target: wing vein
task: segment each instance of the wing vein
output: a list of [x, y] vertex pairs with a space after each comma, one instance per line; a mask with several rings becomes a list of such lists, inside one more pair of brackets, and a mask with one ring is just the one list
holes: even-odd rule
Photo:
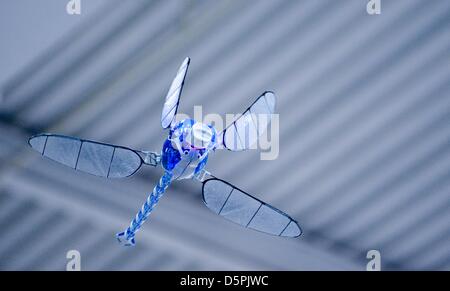
[[46, 139], [44, 145], [42, 153], [42, 156], [44, 156], [45, 151], [47, 143], [48, 137], [48, 135], [46, 135]]
[[246, 227], [248, 227], [253, 219], [256, 215], [260, 209], [262, 207], [263, 203], [260, 203], [260, 205], [251, 218], [247, 224]]
[[84, 140], [80, 140], [81, 143], [79, 148], [76, 161], [74, 169], [77, 169], [79, 159], [82, 147], [84, 142], [82, 141]]
[[234, 190], [234, 188], [232, 188], [232, 189], [228, 195], [228, 196], [221, 208], [218, 214], [220, 215], [224, 207], [229, 199], [231, 195]]
[[113, 151], [110, 161], [108, 169], [107, 176], [105, 177], [109, 178], [109, 176], [111, 168], [112, 162], [115, 154], [116, 146], [115, 148], [114, 146]]
[[286, 226], [285, 226], [278, 236], [281, 236], [283, 233], [287, 228], [293, 220], [291, 219], [290, 219]]
[[166, 95], [166, 100], [164, 101], [168, 101], [174, 94], [175, 93], [183, 86], [183, 83], [181, 84], [177, 87], [175, 89], [174, 88], [172, 92], [169, 92], [167, 96]]
[[163, 120], [165, 120], [169, 115], [178, 105], [178, 103], [174, 105], [162, 119]]

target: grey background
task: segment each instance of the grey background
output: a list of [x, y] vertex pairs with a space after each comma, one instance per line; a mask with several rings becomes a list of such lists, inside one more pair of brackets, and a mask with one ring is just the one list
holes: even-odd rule
[[[29, 1], [21, 0], [1, 0], [0, 5], [0, 84], [2, 91], [0, 125], [0, 270], [65, 270], [67, 250], [80, 250], [83, 270], [203, 270], [208, 269], [255, 270], [365, 270], [367, 250], [376, 249], [381, 251], [383, 269], [405, 269], [450, 270], [450, 265], [450, 97], [450, 0], [383, 0], [381, 16], [368, 16], [365, 0], [325, 1], [312, 0], [284, 1], [156, 1], [82, 0], [82, 15], [66, 15], [64, 0]], [[273, 161], [260, 161], [258, 151], [235, 153], [219, 151], [210, 160], [208, 167], [213, 173], [289, 213], [302, 224], [305, 234], [297, 239], [281, 239], [243, 229], [212, 214], [201, 202], [201, 185], [192, 181], [177, 182], [170, 188], [137, 236], [137, 248], [121, 248], [113, 235], [126, 227], [162, 173], [160, 169], [145, 169], [135, 176], [124, 180], [106, 180], [77, 172], [41, 158], [26, 146], [27, 136], [40, 131], [55, 132], [143, 149], [159, 150], [165, 135], [158, 124], [164, 97], [178, 66], [187, 55], [192, 60], [181, 102], [180, 112], [192, 114], [194, 105], [202, 105], [205, 113], [239, 113], [264, 90], [274, 90], [279, 97], [280, 129], [280, 157]]]

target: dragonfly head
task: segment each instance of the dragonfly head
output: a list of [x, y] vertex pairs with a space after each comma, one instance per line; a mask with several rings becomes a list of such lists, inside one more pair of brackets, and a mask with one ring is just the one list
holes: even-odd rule
[[213, 126], [204, 124], [191, 119], [186, 119], [177, 123], [170, 131], [168, 139], [164, 143], [162, 154], [162, 163], [164, 168], [169, 171], [172, 171], [175, 179], [179, 179], [190, 178], [201, 170], [206, 164], [209, 151], [215, 149], [217, 145], [217, 133]]

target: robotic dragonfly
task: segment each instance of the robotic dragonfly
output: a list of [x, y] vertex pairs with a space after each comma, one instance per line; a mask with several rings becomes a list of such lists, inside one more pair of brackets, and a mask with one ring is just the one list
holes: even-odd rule
[[302, 232], [298, 223], [286, 214], [230, 184], [213, 176], [204, 169], [210, 153], [220, 146], [232, 151], [241, 151], [250, 148], [265, 131], [275, 108], [276, 98], [273, 92], [265, 92], [238, 118], [229, 126], [218, 134], [212, 125], [206, 125], [191, 119], [186, 119], [176, 123], [175, 118], [190, 59], [186, 58], [180, 67], [171, 85], [162, 110], [161, 124], [164, 129], [170, 128], [168, 137], [164, 142], [161, 154], [155, 152], [134, 150], [129, 148], [61, 135], [43, 133], [29, 138], [29, 145], [43, 156], [77, 170], [98, 176], [109, 178], [129, 177], [138, 171], [142, 164], [153, 166], [162, 165], [164, 173], [136, 216], [125, 230], [115, 235], [119, 242], [127, 246], [135, 246], [135, 234], [141, 227], [172, 181], [186, 179], [195, 179], [202, 183], [203, 201], [210, 210], [223, 217], [242, 226], [273, 235], [287, 237], [298, 237]]

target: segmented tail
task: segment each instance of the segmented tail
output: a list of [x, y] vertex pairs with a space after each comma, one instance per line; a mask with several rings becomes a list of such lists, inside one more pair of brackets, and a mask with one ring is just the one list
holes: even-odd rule
[[135, 217], [131, 222], [129, 227], [124, 231], [116, 234], [116, 237], [120, 243], [126, 246], [135, 246], [135, 233], [139, 230], [158, 202], [171, 182], [172, 178], [172, 173], [166, 171], [160, 179], [158, 183], [154, 188], [151, 194], [150, 194], [140, 210]]

